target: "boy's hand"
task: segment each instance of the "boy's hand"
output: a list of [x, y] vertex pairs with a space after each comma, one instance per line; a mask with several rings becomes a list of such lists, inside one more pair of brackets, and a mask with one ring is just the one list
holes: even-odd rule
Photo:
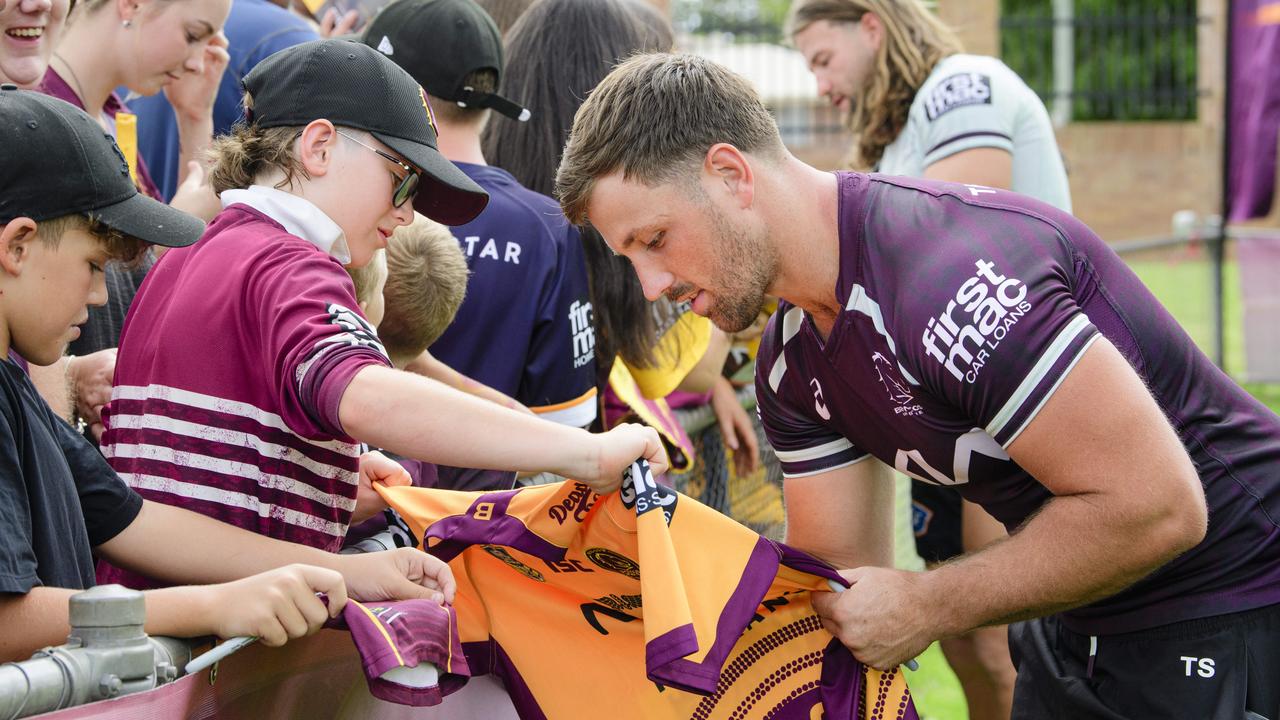
[[[340, 613], [347, 601], [347, 591], [342, 575], [332, 570], [303, 564], [295, 564], [232, 582], [196, 588], [207, 596], [213, 633], [224, 639], [239, 636], [256, 636], [267, 646], [281, 646], [289, 640], [312, 634], [321, 628], [326, 621]], [[325, 593], [327, 603], [315, 593]]]
[[648, 461], [655, 475], [665, 472], [670, 464], [659, 434], [652, 428], [638, 424], [626, 423], [618, 426], [605, 433], [592, 435], [598, 446], [597, 472], [594, 477], [573, 477], [589, 486], [597, 493], [604, 494], [614, 491], [620, 486], [623, 474], [636, 460], [642, 458]]
[[436, 602], [452, 602], [456, 591], [456, 582], [448, 565], [439, 559], [413, 548], [398, 549], [372, 553], [335, 556], [337, 565], [346, 581], [351, 597], [363, 601], [418, 599], [430, 599]]
[[351, 523], [358, 524], [380, 513], [388, 507], [382, 498], [373, 488], [373, 483], [378, 482], [388, 486], [407, 486], [412, 484], [411, 476], [400, 464], [377, 451], [370, 451], [360, 456], [357, 497]]
[[[205, 169], [199, 162], [191, 161], [187, 165], [188, 173], [177, 189], [170, 203], [172, 207], [186, 212], [206, 222], [211, 221], [221, 210], [221, 201], [207, 180]], [[159, 255], [164, 248], [156, 247], [154, 251]]]

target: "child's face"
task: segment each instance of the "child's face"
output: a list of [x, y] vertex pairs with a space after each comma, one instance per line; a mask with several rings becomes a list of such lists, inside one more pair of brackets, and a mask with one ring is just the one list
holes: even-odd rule
[[109, 258], [104, 246], [96, 237], [81, 229], [72, 229], [64, 233], [56, 248], [44, 243], [33, 231], [19, 247], [11, 242], [1, 248], [5, 254], [1, 305], [9, 332], [10, 345], [30, 362], [39, 365], [52, 364], [63, 355], [69, 343], [81, 336], [79, 326], [88, 320], [87, 305], [105, 305], [107, 292], [103, 269]]
[[367, 133], [343, 129], [338, 136], [333, 159], [333, 169], [320, 178], [313, 179], [312, 199], [344, 232], [351, 256], [350, 267], [363, 267], [371, 260], [375, 251], [385, 247], [395, 228], [412, 223], [413, 218], [412, 199], [397, 208], [392, 205], [392, 194], [406, 173], [401, 166], [344, 136], [350, 135], [366, 145], [395, 157], [399, 155]]
[[0, 0], [0, 82], [11, 82], [24, 87], [33, 87], [38, 84], [45, 74], [52, 51], [60, 36], [69, 7], [69, 0]]

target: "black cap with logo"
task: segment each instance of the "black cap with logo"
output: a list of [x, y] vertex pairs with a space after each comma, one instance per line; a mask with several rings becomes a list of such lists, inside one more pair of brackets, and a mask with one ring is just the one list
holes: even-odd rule
[[410, 75], [377, 51], [361, 43], [335, 39], [311, 41], [277, 52], [258, 64], [241, 82], [252, 98], [252, 108], [246, 111], [246, 122], [262, 127], [303, 126], [317, 119], [326, 119], [339, 126], [367, 131], [423, 172], [422, 184], [414, 200], [415, 210], [445, 225], [463, 225], [478, 215], [488, 202], [488, 194], [437, 151], [437, 129], [423, 89]]
[[0, 147], [5, 148], [0, 166], [0, 224], [23, 216], [39, 222], [75, 214], [91, 214], [109, 227], [149, 243], [177, 248], [195, 243], [204, 231], [204, 223], [195, 217], [141, 194], [131, 179], [126, 159], [112, 137], [90, 116], [65, 101], [7, 84], [0, 86]]
[[498, 28], [487, 12], [472, 0], [396, 0], [384, 8], [371, 22], [364, 33], [364, 42], [391, 58], [414, 77], [430, 95], [468, 107], [492, 109], [514, 119], [525, 121], [531, 116], [529, 110], [495, 93], [477, 91], [464, 83], [468, 75], [479, 70], [492, 69], [500, 79], [503, 69], [503, 44]]

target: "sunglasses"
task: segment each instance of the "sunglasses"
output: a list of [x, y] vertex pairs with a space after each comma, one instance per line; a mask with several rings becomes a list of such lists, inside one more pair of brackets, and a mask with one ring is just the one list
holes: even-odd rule
[[392, 173], [393, 177], [398, 183], [393, 193], [392, 199], [394, 207], [398, 208], [415, 196], [419, 188], [420, 178], [420, 173], [409, 165], [392, 155], [369, 145], [339, 130], [338, 134], [347, 139], [374, 152], [403, 169], [405, 174], [402, 178]]

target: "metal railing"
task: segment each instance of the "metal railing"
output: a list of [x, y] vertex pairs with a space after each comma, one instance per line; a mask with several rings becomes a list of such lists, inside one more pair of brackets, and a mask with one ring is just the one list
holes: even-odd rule
[[115, 585], [96, 587], [72, 596], [69, 601], [69, 618], [72, 629], [66, 644], [42, 650], [29, 660], [0, 665], [0, 718], [11, 720], [148, 690], [176, 680], [192, 657], [192, 644], [188, 641], [164, 637], [148, 637], [143, 630], [145, 606], [142, 593]]
[[1197, 15], [1195, 0], [1135, 0], [1123, 3], [1078, 2], [1071, 0], [1003, 0], [1000, 21], [1001, 58], [1044, 99], [1058, 125], [1073, 121], [1196, 120], [1198, 99], [1208, 91], [1201, 88], [1198, 73], [1198, 31], [1209, 19]]

